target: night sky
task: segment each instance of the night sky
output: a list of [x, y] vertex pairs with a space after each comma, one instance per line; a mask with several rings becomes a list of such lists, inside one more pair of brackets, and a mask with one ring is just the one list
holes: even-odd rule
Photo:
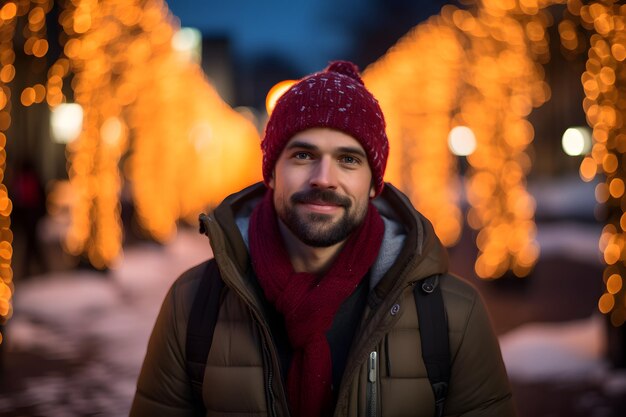
[[278, 0], [245, 0], [223, 1], [169, 0], [168, 4], [172, 13], [180, 19], [181, 26], [200, 28], [205, 38], [227, 38], [236, 66], [251, 66], [260, 61], [280, 61], [301, 75], [323, 68], [330, 59], [350, 59], [363, 67], [377, 59], [400, 37], [417, 24], [440, 10], [443, 5], [450, 2], [435, 0], [303, 0], [296, 1]]

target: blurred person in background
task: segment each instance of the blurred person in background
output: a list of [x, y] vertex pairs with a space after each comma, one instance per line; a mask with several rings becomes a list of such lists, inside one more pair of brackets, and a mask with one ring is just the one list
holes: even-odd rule
[[[509, 384], [497, 341], [484, 306], [476, 290], [463, 280], [448, 274], [447, 255], [432, 226], [397, 188], [382, 181], [389, 151], [384, 118], [377, 101], [365, 87], [354, 64], [338, 60], [322, 71], [301, 79], [279, 99], [269, 119], [262, 142], [264, 181], [230, 196], [208, 216], [201, 217], [201, 228], [209, 237], [215, 258], [187, 271], [170, 287], [150, 338], [130, 416], [252, 415], [293, 416], [434, 416], [515, 416]], [[448, 357], [449, 382], [444, 386], [432, 384], [422, 348], [424, 340], [432, 337], [421, 328], [427, 315], [418, 319], [415, 288], [441, 291], [443, 323], [437, 330], [450, 340], [434, 356]], [[209, 311], [209, 305], [218, 305], [213, 329], [201, 329], [209, 334], [206, 357], [194, 377], [188, 354], [202, 344], [190, 336], [189, 322], [206, 284], [218, 274], [224, 288], [213, 287], [214, 301], [199, 305]]]
[[11, 216], [13, 229], [16, 233], [15, 244], [20, 250], [21, 262], [17, 262], [20, 268], [18, 272], [22, 278], [37, 273], [44, 273], [48, 271], [48, 265], [38, 232], [38, 228], [41, 220], [46, 215], [46, 196], [44, 187], [40, 177], [32, 161], [27, 158], [21, 161], [10, 182], [10, 192], [13, 205]]

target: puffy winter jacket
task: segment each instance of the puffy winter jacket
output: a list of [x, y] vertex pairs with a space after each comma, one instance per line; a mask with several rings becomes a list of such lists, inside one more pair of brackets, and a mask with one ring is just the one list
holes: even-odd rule
[[[336, 399], [335, 416], [409, 416], [430, 417], [434, 416], [434, 397], [422, 357], [419, 327], [412, 290], [417, 281], [435, 274], [443, 274], [440, 282], [449, 326], [450, 351], [452, 360], [451, 378], [444, 414], [448, 416], [489, 416], [506, 417], [515, 415], [509, 386], [498, 343], [483, 304], [475, 289], [463, 280], [446, 273], [447, 257], [429, 222], [414, 209], [406, 197], [388, 183], [381, 196], [374, 201], [385, 221], [384, 243], [370, 274], [370, 288], [366, 306], [351, 345]], [[204, 376], [203, 395], [206, 411], [194, 408], [194, 400], [186, 369], [185, 348], [187, 322], [201, 275], [201, 265], [188, 270], [172, 286], [164, 301], [149, 342], [130, 416], [289, 416], [280, 358], [276, 344], [276, 335], [272, 333], [268, 308], [250, 266], [247, 248], [247, 226], [251, 211], [266, 190], [262, 184], [257, 184], [227, 198], [203, 223], [227, 289], [224, 293]], [[376, 378], [368, 378], [368, 362], [372, 352], [377, 352]]]

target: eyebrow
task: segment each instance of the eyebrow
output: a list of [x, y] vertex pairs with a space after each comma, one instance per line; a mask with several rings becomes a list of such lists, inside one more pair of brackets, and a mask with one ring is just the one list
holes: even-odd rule
[[[307, 142], [293, 141], [285, 148], [288, 149], [299, 148], [314, 151], [316, 151], [320, 149], [316, 146]], [[347, 153], [357, 155], [364, 158], [367, 158], [367, 156], [363, 150], [357, 147], [345, 146], [337, 148], [338, 153]]]

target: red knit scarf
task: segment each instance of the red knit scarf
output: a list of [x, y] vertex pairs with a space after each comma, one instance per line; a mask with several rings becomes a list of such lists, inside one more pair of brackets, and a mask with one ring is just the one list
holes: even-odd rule
[[379, 251], [384, 231], [384, 224], [376, 208], [370, 203], [363, 223], [353, 232], [328, 272], [321, 279], [315, 274], [294, 272], [293, 268], [278, 227], [278, 221], [273, 202], [273, 193], [270, 189], [252, 213], [249, 232], [251, 257], [254, 269], [267, 298], [284, 317], [288, 336], [294, 353], [287, 377], [287, 394], [292, 415], [299, 417], [318, 417], [330, 412], [332, 404], [332, 368], [330, 348], [325, 334], [329, 329], [337, 311], [345, 299], [351, 295], [374, 262]]

